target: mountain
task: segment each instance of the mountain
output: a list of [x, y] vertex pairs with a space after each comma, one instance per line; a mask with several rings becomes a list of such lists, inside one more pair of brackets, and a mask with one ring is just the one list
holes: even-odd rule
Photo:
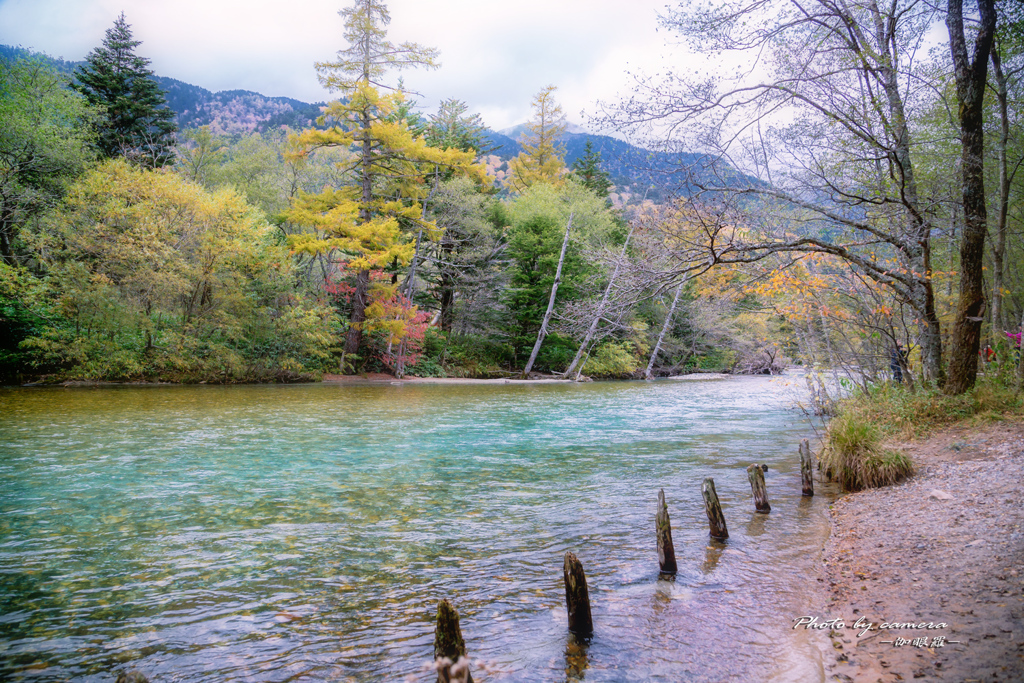
[[311, 127], [319, 116], [325, 103], [308, 103], [286, 97], [269, 97], [251, 91], [239, 90], [212, 92], [203, 88], [166, 77], [156, 77], [158, 84], [165, 90], [168, 106], [178, 114], [176, 120], [180, 130], [209, 125], [213, 133], [227, 135], [261, 132], [282, 126], [298, 129]]
[[[176, 112], [176, 122], [180, 130], [209, 125], [213, 133], [224, 135], [234, 135], [265, 131], [285, 125], [295, 129], [313, 126], [324, 103], [308, 103], [285, 97], [269, 97], [252, 91], [236, 90], [215, 92], [168, 77], [153, 76], [160, 87], [165, 91], [168, 107]], [[0, 44], [0, 58], [13, 59], [35, 56], [42, 58], [70, 77], [76, 67], [83, 65], [85, 61], [69, 61], [15, 47]]]
[[[587, 141], [601, 155], [602, 165], [615, 185], [613, 200], [617, 203], [645, 197], [657, 201], [677, 193], [690, 193], [705, 183], [759, 184], [757, 180], [741, 173], [721, 162], [696, 153], [651, 151], [609, 136], [588, 134], [577, 126], [571, 126], [560, 140], [566, 148], [566, 164], [570, 166], [583, 155]], [[324, 103], [308, 103], [286, 97], [269, 97], [252, 91], [236, 90], [215, 92], [168, 77], [155, 76], [155, 80], [165, 92], [169, 108], [176, 112], [176, 121], [180, 130], [208, 125], [214, 133], [229, 136], [266, 131], [284, 126], [299, 129], [313, 126]], [[523, 151], [518, 139], [527, 129], [525, 123], [499, 132], [488, 131], [485, 139], [489, 147], [487, 163], [498, 174], [507, 169], [507, 161]], [[0, 45], [0, 58], [41, 57], [69, 76], [81, 62], [73, 62], [37, 54], [21, 48]]]
[[[621, 200], [644, 195], [656, 202], [674, 194], [689, 194], [698, 190], [700, 185], [713, 185], [721, 183], [759, 185], [760, 181], [737, 171], [728, 165], [702, 154], [687, 152], [652, 151], [609, 136], [578, 132], [567, 132], [558, 139], [565, 147], [565, 162], [568, 167], [585, 154], [586, 143], [590, 142], [593, 150], [601, 155], [601, 168], [607, 172], [615, 187], [613, 192], [625, 195]], [[524, 123], [498, 132], [489, 131], [485, 139], [491, 149], [490, 154], [505, 163], [523, 150], [518, 137], [529, 130]], [[489, 166], [501, 171], [504, 166], [493, 159]]]

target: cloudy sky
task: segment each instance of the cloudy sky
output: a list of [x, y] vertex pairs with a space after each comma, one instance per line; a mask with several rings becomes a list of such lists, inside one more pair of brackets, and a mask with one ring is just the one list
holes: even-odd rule
[[[453, 97], [466, 101], [492, 128], [501, 129], [529, 119], [531, 97], [548, 83], [558, 87], [557, 97], [571, 122], [585, 123], [597, 100], [613, 100], [630, 89], [630, 72], [653, 72], [659, 68], [681, 68], [690, 60], [665, 29], [658, 30], [657, 13], [664, 10], [667, 0], [391, 0], [390, 38], [396, 42], [409, 40], [441, 49], [441, 68], [436, 71], [403, 71], [406, 86], [423, 94], [419, 101], [429, 113], [440, 99]], [[144, 41], [137, 53], [150, 59], [154, 72], [213, 90], [246, 89], [272, 96], [287, 96], [306, 101], [320, 101], [331, 97], [317, 82], [312, 63], [332, 58], [343, 45], [341, 18], [336, 13], [348, 0], [109, 0], [0, 0], [0, 43], [25, 47], [69, 60], [80, 60], [103, 39], [104, 33], [123, 9], [137, 39]]]

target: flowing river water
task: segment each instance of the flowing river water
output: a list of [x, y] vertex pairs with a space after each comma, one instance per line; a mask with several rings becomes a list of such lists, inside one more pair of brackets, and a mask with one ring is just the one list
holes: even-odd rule
[[[345, 385], [0, 389], [0, 679], [15, 681], [111, 681], [121, 669], [137, 668], [156, 681], [431, 681], [433, 618], [439, 598], [448, 597], [458, 607], [476, 681], [631, 681], [824, 680], [820, 636], [790, 628], [797, 617], [813, 613], [829, 495], [801, 498], [798, 442], [814, 435], [810, 419], [792, 405], [799, 397], [797, 378], [739, 378], [724, 380], [528, 385]], [[587, 571], [596, 630], [589, 644], [568, 636], [561, 568], [565, 550], [575, 551]], [[654, 524], [657, 490], [665, 488], [680, 571], [673, 581], [659, 580]], [[713, 475], [731, 535], [725, 544], [709, 542], [699, 484]], [[771, 514], [755, 514], [745, 469], [752, 462], [766, 462]]]

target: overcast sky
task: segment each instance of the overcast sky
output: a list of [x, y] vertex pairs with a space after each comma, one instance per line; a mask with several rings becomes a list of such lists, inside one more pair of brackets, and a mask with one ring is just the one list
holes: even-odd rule
[[[657, 13], [665, 8], [667, 0], [392, 0], [387, 3], [393, 17], [388, 36], [396, 42], [409, 40], [440, 49], [442, 67], [436, 71], [412, 70], [403, 72], [406, 86], [423, 94], [419, 101], [429, 114], [441, 99], [452, 97], [466, 101], [495, 130], [529, 120], [531, 96], [548, 84], [558, 86], [556, 96], [571, 122], [583, 124], [597, 100], [613, 100], [630, 89], [628, 71], [653, 72], [659, 68], [685, 68], [685, 50], [671, 43], [671, 34], [658, 27]], [[136, 53], [150, 59], [153, 72], [213, 90], [245, 89], [271, 96], [287, 96], [306, 101], [321, 101], [333, 97], [318, 84], [312, 63], [331, 59], [343, 45], [341, 17], [337, 13], [349, 0], [103, 0], [0, 0], [0, 43], [25, 47], [69, 60], [81, 60], [101, 39], [123, 9], [136, 39], [143, 41]]]

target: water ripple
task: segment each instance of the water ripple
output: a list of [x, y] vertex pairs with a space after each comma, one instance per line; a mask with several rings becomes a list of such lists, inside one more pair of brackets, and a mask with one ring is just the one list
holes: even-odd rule
[[[430, 678], [420, 669], [432, 653], [432, 617], [438, 599], [449, 596], [459, 608], [470, 654], [489, 663], [478, 681], [765, 679], [783, 666], [793, 680], [814, 678], [821, 666], [813, 645], [788, 628], [813, 596], [802, 575], [812, 569], [826, 531], [823, 497], [801, 500], [797, 443], [811, 432], [805, 417], [787, 408], [795, 396], [780, 380], [754, 378], [706, 382], [596, 383], [587, 385], [190, 387], [0, 390], [0, 679], [109, 681], [113, 672], [135, 666], [150, 675], [176, 681], [295, 681]], [[598, 631], [585, 646], [567, 634], [560, 564], [567, 548], [575, 551], [586, 565]], [[680, 572], [672, 582], [658, 579], [653, 532], [654, 494], [664, 486], [671, 510]], [[699, 487], [703, 476], [714, 476], [733, 537], [725, 544], [709, 543]], [[751, 462], [768, 462], [772, 515], [754, 515], [744, 468]]]

